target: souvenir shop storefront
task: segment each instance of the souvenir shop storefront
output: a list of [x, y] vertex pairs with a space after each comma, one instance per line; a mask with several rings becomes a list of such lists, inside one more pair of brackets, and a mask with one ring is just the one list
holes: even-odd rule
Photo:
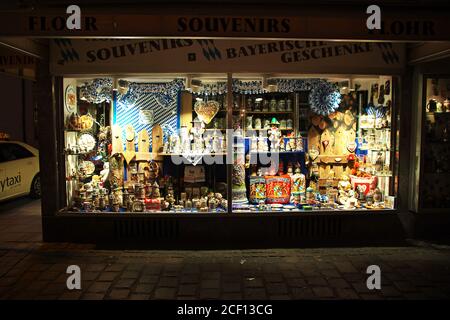
[[404, 238], [403, 229], [397, 214], [399, 206], [399, 90], [405, 59], [403, 44], [279, 40], [281, 41], [161, 39], [81, 40], [56, 39], [51, 42], [51, 71], [53, 78], [58, 164], [57, 193], [46, 196], [57, 197], [57, 212], [43, 213], [44, 236], [47, 241], [92, 242], [116, 246], [195, 247], [246, 247], [320, 245], [327, 244], [392, 242]]

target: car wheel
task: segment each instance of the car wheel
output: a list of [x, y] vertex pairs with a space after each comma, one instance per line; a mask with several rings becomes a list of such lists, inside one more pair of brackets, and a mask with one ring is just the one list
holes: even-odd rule
[[37, 199], [41, 197], [41, 189], [40, 176], [38, 173], [33, 179], [31, 185], [30, 196], [33, 198]]

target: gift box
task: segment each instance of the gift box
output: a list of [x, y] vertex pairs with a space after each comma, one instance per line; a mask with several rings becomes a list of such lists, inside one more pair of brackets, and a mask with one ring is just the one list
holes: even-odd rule
[[266, 182], [266, 199], [267, 203], [272, 204], [286, 204], [290, 202], [291, 179], [289, 175], [285, 175], [281, 176], [265, 176]]
[[366, 178], [354, 176], [352, 174], [350, 177], [352, 188], [355, 191], [358, 186], [360, 186], [366, 196], [368, 194], [370, 190], [374, 190], [376, 187], [378, 183], [378, 179], [374, 176]]
[[145, 199], [145, 204], [146, 210], [151, 211], [161, 211], [161, 203], [160, 199]]
[[259, 204], [260, 200], [265, 201], [266, 199], [266, 180], [264, 177], [256, 176], [250, 176], [249, 181], [249, 191], [250, 189], [249, 197], [249, 201], [253, 204]]

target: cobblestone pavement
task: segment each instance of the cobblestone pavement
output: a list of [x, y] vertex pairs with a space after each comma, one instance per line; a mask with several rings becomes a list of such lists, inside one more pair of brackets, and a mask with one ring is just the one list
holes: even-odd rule
[[[428, 245], [405, 247], [295, 249], [204, 251], [118, 251], [96, 250], [94, 246], [64, 243], [48, 244], [41, 242], [40, 202], [22, 199], [0, 205], [0, 299], [450, 299], [450, 247]], [[382, 273], [381, 290], [369, 291], [366, 286], [366, 267], [372, 264], [379, 265]], [[82, 289], [70, 291], [66, 288], [66, 267], [73, 264], [81, 267]]]

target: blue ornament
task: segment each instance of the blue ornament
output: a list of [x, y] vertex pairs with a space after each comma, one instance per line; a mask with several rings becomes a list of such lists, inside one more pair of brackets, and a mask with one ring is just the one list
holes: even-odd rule
[[337, 90], [335, 86], [330, 83], [325, 81], [321, 81], [316, 83], [311, 90], [309, 97], [309, 102], [311, 106], [312, 111], [318, 115], [327, 116], [332, 113], [336, 111], [339, 107], [341, 99], [341, 95]]

